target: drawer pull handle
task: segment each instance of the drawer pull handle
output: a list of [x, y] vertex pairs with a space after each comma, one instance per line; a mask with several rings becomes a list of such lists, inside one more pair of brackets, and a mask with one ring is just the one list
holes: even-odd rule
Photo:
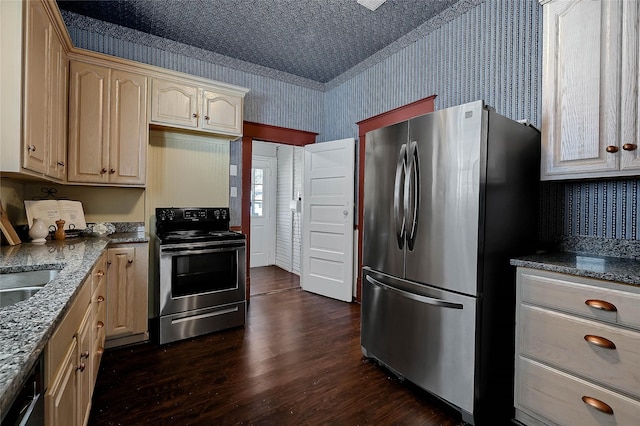
[[613, 409], [607, 404], [595, 398], [594, 398], [587, 396], [583, 396], [582, 401], [586, 404], [602, 412], [607, 414], [612, 415], [614, 414]]
[[593, 308], [610, 312], [617, 312], [617, 307], [614, 305], [608, 302], [601, 300], [594, 299], [590, 299], [585, 301], [585, 304]]
[[616, 349], [616, 345], [611, 341], [605, 338], [599, 336], [591, 335], [585, 335], [584, 338], [587, 342], [603, 348], [610, 349]]

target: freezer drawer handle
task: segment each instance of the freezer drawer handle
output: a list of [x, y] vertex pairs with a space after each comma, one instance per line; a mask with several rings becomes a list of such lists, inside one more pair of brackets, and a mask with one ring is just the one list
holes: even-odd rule
[[389, 286], [369, 276], [365, 278], [371, 283], [378, 286], [383, 289], [389, 291], [393, 292], [407, 298], [417, 301], [426, 303], [431, 305], [455, 309], [463, 309], [463, 305], [461, 304], [449, 302], [440, 299], [432, 298], [412, 293]]

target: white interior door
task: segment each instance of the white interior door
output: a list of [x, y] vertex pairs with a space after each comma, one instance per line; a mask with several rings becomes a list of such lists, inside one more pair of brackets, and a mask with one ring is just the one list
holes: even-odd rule
[[350, 138], [305, 146], [302, 204], [302, 265], [301, 286], [304, 290], [344, 301], [352, 301], [353, 291], [353, 258], [354, 174], [355, 142], [354, 138]]
[[275, 239], [276, 217], [275, 209], [276, 205], [276, 183], [277, 163], [275, 158], [253, 156], [252, 160], [251, 183], [251, 224], [250, 247], [250, 268], [275, 264]]

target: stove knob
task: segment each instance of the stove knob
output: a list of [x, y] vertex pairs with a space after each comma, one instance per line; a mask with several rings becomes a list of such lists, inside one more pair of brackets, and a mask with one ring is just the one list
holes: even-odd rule
[[157, 219], [161, 221], [165, 221], [166, 219], [166, 211], [162, 210], [161, 209], [158, 213], [158, 215]]
[[167, 212], [168, 214], [168, 219], [171, 220], [175, 219], [175, 212], [172, 210], [171, 210]]
[[222, 210], [222, 218], [225, 219], [227, 218], [227, 214], [226, 210]]
[[214, 216], [216, 220], [219, 220], [220, 218], [220, 211], [218, 210], [214, 210]]

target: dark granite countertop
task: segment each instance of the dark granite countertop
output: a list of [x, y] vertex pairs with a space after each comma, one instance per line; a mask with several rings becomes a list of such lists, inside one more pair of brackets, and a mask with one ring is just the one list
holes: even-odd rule
[[0, 248], [0, 273], [6, 273], [48, 269], [57, 269], [61, 272], [40, 290], [28, 299], [0, 309], [0, 417], [1, 419], [20, 389], [29, 372], [46, 346], [51, 335], [66, 313], [81, 284], [87, 277], [97, 260], [109, 244], [148, 242], [150, 237], [140, 230], [136, 232], [119, 232], [103, 238], [87, 237], [70, 238], [63, 241], [48, 241], [43, 244], [35, 244], [27, 242], [14, 246], [4, 246]]
[[631, 285], [640, 286], [640, 259], [604, 256], [587, 253], [569, 252], [549, 252], [511, 259], [511, 265], [543, 270], [622, 283]]

